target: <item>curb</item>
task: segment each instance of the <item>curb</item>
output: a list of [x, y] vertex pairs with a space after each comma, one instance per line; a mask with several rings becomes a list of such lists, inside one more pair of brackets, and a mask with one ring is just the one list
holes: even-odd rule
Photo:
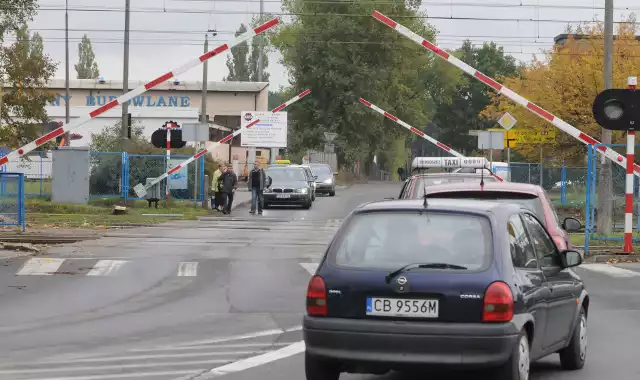
[[607, 263], [612, 260], [616, 260], [621, 263], [628, 262], [640, 262], [640, 255], [608, 255], [604, 254], [602, 255], [598, 255], [588, 256], [585, 260], [585, 262], [590, 263]]

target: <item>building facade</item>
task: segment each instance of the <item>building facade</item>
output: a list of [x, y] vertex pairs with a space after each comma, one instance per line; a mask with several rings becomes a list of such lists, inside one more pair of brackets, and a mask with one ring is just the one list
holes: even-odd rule
[[[149, 139], [152, 133], [170, 120], [179, 124], [199, 122], [202, 100], [202, 82], [184, 82], [171, 80], [130, 100], [128, 109], [133, 121], [143, 125], [145, 134]], [[210, 141], [217, 141], [240, 127], [240, 116], [242, 111], [268, 111], [268, 82], [208, 82], [206, 99], [207, 117], [210, 128]], [[123, 82], [98, 79], [70, 80], [70, 95], [68, 100], [65, 95], [65, 80], [56, 78], [47, 85], [56, 98], [46, 107], [47, 113], [52, 120], [64, 122], [67, 102], [70, 106], [70, 117], [71, 121], [84, 115], [116, 98], [123, 93]], [[86, 146], [90, 144], [92, 134], [99, 133], [106, 125], [112, 125], [121, 119], [121, 106], [108, 111], [85, 124], [76, 131], [83, 139], [71, 141], [71, 146]], [[211, 154], [216, 160], [231, 162], [235, 157], [242, 166], [246, 161], [247, 149], [240, 146], [240, 136], [236, 136], [230, 144], [221, 145]], [[129, 91], [147, 82], [141, 81], [130, 81], [128, 85]], [[263, 156], [268, 155], [269, 149], [259, 150], [259, 155]], [[4, 91], [13, 91], [7, 87]]]

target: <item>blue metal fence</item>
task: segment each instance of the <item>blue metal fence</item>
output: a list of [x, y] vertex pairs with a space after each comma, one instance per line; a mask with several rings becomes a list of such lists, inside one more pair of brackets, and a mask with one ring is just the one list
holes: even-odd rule
[[[585, 227], [585, 243], [584, 252], [588, 253], [590, 240], [611, 241], [623, 241], [623, 236], [605, 236], [597, 231], [596, 225], [598, 197], [597, 196], [597, 183], [599, 166], [598, 147], [605, 146], [613, 149], [617, 148], [621, 150], [625, 149], [626, 144], [597, 144], [588, 146], [588, 162], [586, 188]], [[612, 198], [607, 200], [612, 203], [612, 223], [614, 232], [622, 232], [624, 227], [626, 174], [626, 169], [616, 164], [612, 164], [612, 176], [611, 180], [612, 192]], [[634, 202], [637, 210], [634, 216], [636, 224], [634, 233], [640, 231], [640, 195], [638, 178], [634, 176]], [[640, 242], [640, 238], [634, 238], [634, 242]], [[640, 145], [635, 145], [637, 150]]]
[[0, 226], [20, 226], [23, 232], [26, 228], [25, 210], [24, 173], [11, 173], [4, 171], [0, 171]]

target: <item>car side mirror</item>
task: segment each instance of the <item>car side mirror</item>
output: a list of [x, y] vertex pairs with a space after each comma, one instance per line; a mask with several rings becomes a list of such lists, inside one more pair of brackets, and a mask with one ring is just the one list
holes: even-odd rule
[[568, 217], [569, 218], [565, 218], [562, 224], [562, 227], [565, 231], [570, 232], [578, 232], [582, 229], [582, 225], [580, 221], [574, 218]]
[[582, 263], [582, 256], [579, 252], [571, 250], [569, 250], [561, 252], [561, 256], [563, 263], [564, 268], [569, 268], [573, 267], [578, 266]]
[[334, 175], [332, 176], [336, 176], [339, 174], [336, 172], [331, 173]]

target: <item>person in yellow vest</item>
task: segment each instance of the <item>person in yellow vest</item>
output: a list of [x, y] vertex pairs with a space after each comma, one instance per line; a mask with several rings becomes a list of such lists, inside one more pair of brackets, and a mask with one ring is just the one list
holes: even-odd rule
[[226, 171], [226, 166], [221, 164], [220, 163], [217, 170], [214, 171], [211, 185], [211, 189], [214, 195], [212, 199], [212, 209], [217, 209], [215, 210], [221, 211], [221, 209], [224, 205], [222, 194], [220, 188], [220, 178], [222, 174]]

